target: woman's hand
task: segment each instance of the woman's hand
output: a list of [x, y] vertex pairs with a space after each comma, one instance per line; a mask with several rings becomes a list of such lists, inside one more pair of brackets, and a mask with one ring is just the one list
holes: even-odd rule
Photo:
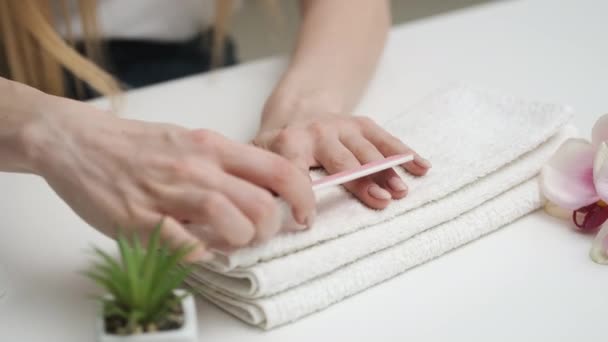
[[[43, 176], [55, 191], [87, 222], [110, 236], [115, 236], [118, 227], [128, 230], [137, 230], [145, 238], [163, 218], [162, 237], [172, 245], [193, 244], [197, 248], [190, 255], [191, 261], [205, 256], [206, 243], [211, 243], [213, 247], [243, 246], [255, 241], [266, 240], [280, 230], [280, 215], [277, 203], [271, 192], [276, 193], [292, 206], [295, 220], [304, 225], [312, 220], [315, 204], [309, 178], [285, 159], [256, 147], [231, 141], [216, 133], [204, 129], [190, 130], [174, 125], [144, 122], [114, 117], [85, 104], [53, 97], [43, 108], [44, 113], [25, 131], [29, 155], [33, 161], [35, 172]], [[183, 222], [192, 223], [186, 229]]]
[[[365, 91], [382, 52], [390, 26], [390, 2], [386, 0], [362, 1], [336, 0], [332, 1], [309, 0], [300, 2], [301, 23], [295, 48], [290, 57], [288, 65], [266, 102], [262, 117], [261, 127], [254, 143], [289, 159], [302, 170], [307, 172], [309, 167], [322, 166], [331, 174], [395, 154], [414, 152], [369, 119], [349, 116]], [[393, 200], [407, 195], [407, 187], [394, 170], [388, 170], [381, 173], [346, 184], [346, 188], [364, 203], [373, 208], [384, 208]], [[403, 165], [407, 171], [415, 175], [424, 175], [431, 165], [416, 154], [414, 161]]]
[[[293, 115], [287, 124], [274, 128], [265, 125], [254, 140], [254, 144], [274, 152], [292, 161], [296, 166], [307, 174], [310, 167], [322, 166], [331, 174], [345, 170], [392, 155], [404, 153], [414, 153], [416, 159], [403, 165], [406, 170], [414, 175], [420, 176], [425, 174], [431, 166], [429, 162], [418, 155], [401, 141], [384, 130], [369, 118], [327, 113], [312, 115]], [[398, 199], [406, 197], [408, 187], [392, 168], [377, 174], [348, 183], [344, 186], [365, 204], [373, 208], [380, 209], [386, 207], [392, 199]], [[273, 117], [266, 112], [266, 117]]]

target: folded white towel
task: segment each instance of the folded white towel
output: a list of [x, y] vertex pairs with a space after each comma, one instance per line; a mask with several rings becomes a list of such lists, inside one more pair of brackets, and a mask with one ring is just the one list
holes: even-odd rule
[[[385, 211], [374, 211], [363, 206], [338, 187], [319, 195], [319, 218], [311, 231], [282, 235], [266, 244], [245, 249], [219, 259], [197, 271], [189, 282], [204, 295], [247, 322], [268, 328], [294, 320], [368, 287], [494, 229], [538, 207], [540, 203], [537, 187], [531, 179], [549, 156], [571, 132], [556, 134], [569, 118], [569, 112], [565, 107], [523, 101], [462, 84], [439, 93], [385, 126], [430, 159], [435, 166], [428, 176], [417, 178], [404, 175], [410, 187], [408, 198], [391, 204]], [[382, 256], [388, 253], [407, 256], [408, 263], [385, 262]], [[336, 287], [332, 285], [338, 278], [343, 286]], [[492, 210], [501, 205], [498, 215]], [[439, 233], [445, 230], [453, 235]]]
[[202, 268], [197, 270], [194, 276], [197, 280], [218, 290], [244, 298], [256, 298], [274, 294], [324, 274], [364, 256], [407, 239], [418, 233], [447, 221], [478, 206], [484, 202], [534, 176], [560, 143], [572, 134], [567, 130], [558, 134], [535, 150], [523, 156], [520, 160], [509, 164], [499, 170], [448, 195], [440, 200], [432, 202], [412, 210], [400, 217], [388, 221], [402, 224], [380, 225], [373, 225], [335, 239], [327, 241], [276, 259], [258, 263], [249, 267], [241, 267], [221, 273]]
[[225, 310], [246, 322], [267, 330], [293, 321], [320, 310], [343, 299], [393, 277], [415, 266], [430, 260], [482, 236], [538, 208], [542, 203], [538, 186], [535, 180], [530, 180], [471, 211], [449, 222], [420, 234], [399, 244], [371, 255], [337, 270], [329, 274], [274, 296], [253, 300], [236, 299], [202, 285], [189, 282], [196, 291]]

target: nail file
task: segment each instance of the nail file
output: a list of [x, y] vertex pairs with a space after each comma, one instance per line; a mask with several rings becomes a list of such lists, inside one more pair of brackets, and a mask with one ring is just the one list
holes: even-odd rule
[[320, 178], [312, 182], [313, 188], [314, 191], [318, 191], [329, 187], [343, 184], [369, 175], [412, 161], [414, 158], [413, 154], [399, 154], [380, 160], [368, 163], [355, 168]]
[[[313, 191], [317, 192], [330, 187], [339, 185], [397, 166], [413, 160], [414, 156], [411, 154], [399, 154], [380, 160], [372, 162], [347, 170], [317, 179], [312, 182], [313, 186]], [[292, 211], [290, 205], [279, 197], [277, 197], [278, 204], [280, 209], [282, 226], [285, 231], [292, 231], [305, 229], [308, 227], [298, 224], [292, 216]]]

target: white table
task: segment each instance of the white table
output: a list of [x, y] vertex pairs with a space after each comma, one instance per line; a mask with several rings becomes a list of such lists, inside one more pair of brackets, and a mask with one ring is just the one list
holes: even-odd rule
[[[294, 324], [267, 333], [250, 327], [205, 302], [199, 303], [201, 341], [240, 341], [244, 339], [278, 341], [346, 339], [451, 340], [605, 340], [608, 303], [608, 268], [593, 264], [587, 256], [591, 238], [574, 232], [561, 223], [538, 212], [486, 237]], [[597, 117], [608, 110], [608, 1], [558, 1], [501, 2], [423, 20], [394, 29], [379, 72], [358, 112], [371, 114], [380, 120], [396, 114], [439, 86], [454, 80], [471, 80], [531, 98], [570, 104], [576, 109], [575, 122], [586, 135]], [[93, 339], [95, 304], [84, 297], [93, 288], [76, 272], [87, 264], [86, 248], [92, 243], [111, 249], [112, 243], [79, 220], [39, 179], [28, 176], [2, 174], [0, 178], [0, 211], [1, 215], [0, 262], [8, 277], [8, 293], [0, 302], [0, 341], [84, 341]], [[245, 140], [253, 135], [262, 103], [283, 64], [280, 60], [272, 59], [241, 66], [209, 75], [193, 77], [129, 93], [127, 111], [130, 116], [151, 120], [170, 121], [193, 127], [202, 126], [219, 130], [236, 139]]]

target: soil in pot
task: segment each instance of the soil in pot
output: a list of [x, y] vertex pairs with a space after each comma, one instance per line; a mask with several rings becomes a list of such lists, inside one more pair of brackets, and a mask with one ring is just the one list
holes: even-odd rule
[[183, 326], [185, 318], [181, 300], [175, 300], [165, 315], [156, 321], [145, 325], [138, 325], [134, 327], [129, 327], [127, 320], [120, 316], [116, 315], [109, 315], [104, 317], [105, 326], [105, 330], [107, 334], [126, 335], [157, 332], [160, 331], [167, 331], [179, 329]]

